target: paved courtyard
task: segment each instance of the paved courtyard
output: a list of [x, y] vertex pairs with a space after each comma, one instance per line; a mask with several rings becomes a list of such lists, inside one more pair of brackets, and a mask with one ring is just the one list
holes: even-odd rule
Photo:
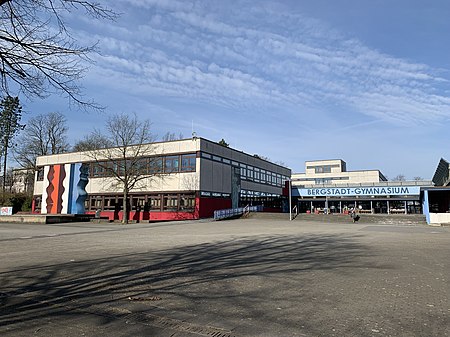
[[155, 224], [92, 224], [26, 225], [0, 224], [0, 336], [211, 336], [215, 337], [250, 336], [450, 336], [450, 229], [420, 225], [387, 225], [356, 223], [330, 223], [249, 218], [229, 221], [170, 222]]

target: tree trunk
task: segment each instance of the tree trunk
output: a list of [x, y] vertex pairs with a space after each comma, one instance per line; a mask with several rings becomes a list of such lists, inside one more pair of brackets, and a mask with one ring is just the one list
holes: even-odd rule
[[127, 203], [128, 195], [128, 191], [125, 187], [123, 193], [123, 218], [122, 223], [127, 224], [128, 222], [128, 212]]
[[4, 151], [3, 172], [3, 189], [2, 187], [3, 193], [5, 193], [6, 189], [6, 174], [7, 156], [8, 148], [9, 147], [5, 146]]

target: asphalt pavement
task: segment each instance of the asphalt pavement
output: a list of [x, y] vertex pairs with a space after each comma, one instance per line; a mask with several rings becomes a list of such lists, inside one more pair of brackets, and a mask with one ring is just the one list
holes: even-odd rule
[[78, 223], [51, 225], [0, 224], [0, 336], [153, 336], [170, 337], [211, 336], [215, 337], [254, 336], [450, 336], [450, 228], [413, 225], [314, 222], [251, 218], [226, 221], [188, 221], [130, 225]]

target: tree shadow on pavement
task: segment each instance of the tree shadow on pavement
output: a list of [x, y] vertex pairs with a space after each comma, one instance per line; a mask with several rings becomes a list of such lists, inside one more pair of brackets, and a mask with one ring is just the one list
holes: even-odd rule
[[[94, 311], [100, 318], [98, 324], [105, 324], [143, 308], [126, 306], [130, 298], [150, 298], [162, 300], [146, 307], [146, 310], [166, 309], [195, 311], [200, 303], [207, 302], [202, 310], [208, 311], [211, 306], [234, 306], [235, 310], [245, 312], [249, 315], [258, 315], [257, 301], [268, 301], [275, 285], [289, 279], [297, 281], [296, 287], [301, 288], [302, 277], [311, 278], [315, 272], [331, 271], [340, 273], [361, 268], [390, 268], [369, 263], [368, 257], [373, 255], [369, 248], [358, 243], [355, 237], [323, 235], [312, 235], [300, 237], [286, 236], [248, 238], [186, 246], [144, 253], [124, 255], [51, 265], [44, 265], [0, 273], [0, 326], [13, 328], [14, 324], [23, 323], [36, 324], [40, 321]], [[277, 293], [277, 300], [288, 300], [282, 298], [293, 294]], [[120, 308], [115, 311], [101, 310], [102, 306]], [[227, 315], [226, 309], [221, 314]]]

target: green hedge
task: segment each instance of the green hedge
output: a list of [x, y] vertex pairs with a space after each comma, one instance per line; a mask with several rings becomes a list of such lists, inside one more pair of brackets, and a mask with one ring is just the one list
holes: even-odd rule
[[9, 193], [5, 193], [4, 195], [0, 194], [0, 206], [14, 207], [13, 208], [13, 214], [14, 214], [21, 211], [24, 212], [29, 212], [31, 211], [32, 201], [32, 196], [25, 194], [19, 193], [15, 194]]

